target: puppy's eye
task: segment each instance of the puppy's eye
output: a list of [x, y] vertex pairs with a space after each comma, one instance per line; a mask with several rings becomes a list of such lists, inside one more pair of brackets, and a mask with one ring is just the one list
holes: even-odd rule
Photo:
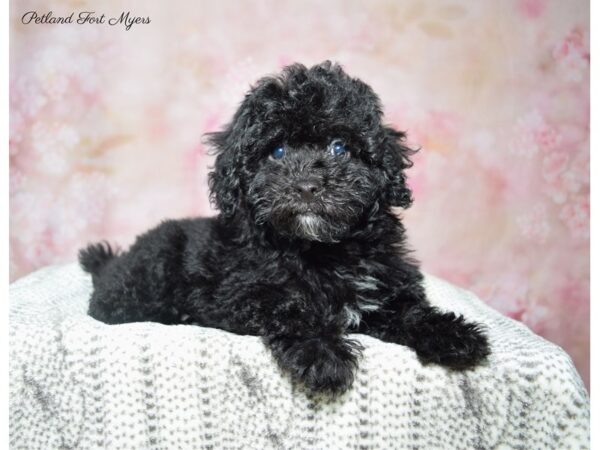
[[348, 154], [348, 149], [346, 145], [343, 141], [337, 139], [333, 141], [332, 142], [329, 147], [329, 151], [331, 155], [336, 157], [341, 156]]
[[272, 151], [270, 155], [272, 159], [278, 160], [283, 158], [285, 154], [285, 150], [283, 146], [279, 146], [272, 150]]

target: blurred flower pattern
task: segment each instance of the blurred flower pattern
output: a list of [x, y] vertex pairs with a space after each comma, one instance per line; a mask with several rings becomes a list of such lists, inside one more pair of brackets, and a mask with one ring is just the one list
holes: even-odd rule
[[[416, 204], [403, 214], [416, 255], [427, 271], [476, 292], [487, 303], [568, 350], [589, 386], [589, 113], [589, 3], [585, 1], [533, 0], [488, 1], [446, 0], [377, 0], [366, 3], [358, 0], [269, 0], [226, 2], [167, 2], [66, 0], [12, 0], [11, 7], [10, 80], [10, 267], [12, 280], [47, 264], [75, 260], [78, 247], [103, 238], [125, 247], [141, 232], [165, 218], [213, 214], [207, 198], [207, 175], [213, 160], [202, 140], [203, 133], [215, 130], [228, 120], [251, 82], [295, 60], [309, 65], [329, 58], [343, 64], [349, 72], [371, 84], [381, 97], [388, 123], [407, 131], [411, 143], [421, 148], [409, 173]], [[85, 10], [118, 17], [124, 10], [152, 21], [125, 27], [91, 24], [23, 24], [20, 19], [26, 11], [52, 12], [55, 17]]]

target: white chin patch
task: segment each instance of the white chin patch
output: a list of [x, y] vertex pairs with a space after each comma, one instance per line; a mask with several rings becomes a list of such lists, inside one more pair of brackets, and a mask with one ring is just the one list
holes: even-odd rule
[[309, 240], [318, 241], [320, 240], [321, 233], [319, 232], [322, 226], [322, 219], [317, 216], [313, 214], [307, 213], [309, 214], [302, 214], [297, 216], [297, 234], [302, 237]]

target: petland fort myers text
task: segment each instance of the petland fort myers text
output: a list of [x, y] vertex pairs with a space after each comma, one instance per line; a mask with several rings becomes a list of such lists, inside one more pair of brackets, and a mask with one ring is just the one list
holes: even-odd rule
[[126, 30], [130, 30], [133, 25], [145, 24], [149, 24], [151, 21], [149, 17], [141, 17], [131, 14], [131, 12], [123, 12], [119, 15], [107, 17], [104, 13], [100, 14], [94, 11], [83, 11], [78, 13], [72, 12], [70, 14], [62, 16], [55, 16], [52, 11], [46, 13], [40, 14], [36, 11], [29, 11], [22, 15], [21, 22], [26, 25], [33, 24], [52, 24], [50, 25], [61, 24], [98, 25], [108, 24], [110, 26], [115, 26], [120, 25], [124, 26]]

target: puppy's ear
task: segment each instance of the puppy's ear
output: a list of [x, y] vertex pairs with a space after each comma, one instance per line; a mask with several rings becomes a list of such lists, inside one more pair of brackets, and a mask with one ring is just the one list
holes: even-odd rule
[[232, 217], [241, 206], [245, 192], [245, 180], [249, 180], [250, 174], [247, 168], [247, 162], [251, 157], [252, 149], [259, 145], [261, 129], [264, 123], [265, 104], [276, 101], [280, 96], [282, 91], [282, 83], [279, 78], [268, 76], [257, 81], [255, 85], [246, 95], [231, 121], [222, 132], [207, 133], [208, 143], [212, 146], [217, 156], [213, 170], [209, 175], [210, 200], [221, 212], [224, 217]]
[[405, 169], [411, 168], [413, 164], [409, 157], [418, 151], [404, 145], [405, 133], [395, 130], [390, 127], [384, 127], [383, 150], [383, 166], [385, 177], [386, 185], [384, 189], [384, 198], [388, 205], [408, 208], [412, 203], [412, 194], [406, 183]]
[[245, 145], [245, 137], [249, 122], [248, 117], [249, 113], [246, 105], [242, 104], [231, 122], [223, 131], [210, 133], [204, 136], [212, 147], [216, 156], [214, 168], [209, 174], [209, 186], [211, 203], [219, 209], [224, 217], [230, 217], [234, 216], [240, 205], [242, 198], [241, 178], [240, 168], [243, 163], [243, 149]]

